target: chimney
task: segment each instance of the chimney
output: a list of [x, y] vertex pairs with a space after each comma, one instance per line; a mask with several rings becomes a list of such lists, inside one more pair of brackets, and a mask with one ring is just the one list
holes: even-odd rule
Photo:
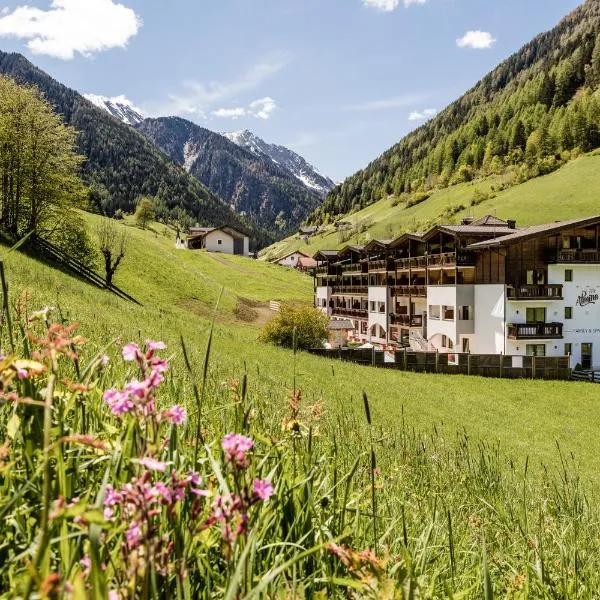
[[464, 217], [461, 222], [461, 225], [470, 225], [473, 223], [474, 219], [473, 217], [469, 216], [465, 217]]
[[516, 221], [514, 220], [507, 220], [507, 224], [508, 228], [512, 229], [516, 229]]

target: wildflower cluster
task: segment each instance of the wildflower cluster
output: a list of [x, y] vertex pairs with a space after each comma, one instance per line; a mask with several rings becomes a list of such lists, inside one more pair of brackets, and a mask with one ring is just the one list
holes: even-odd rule
[[137, 344], [131, 343], [125, 346], [122, 352], [124, 360], [137, 363], [142, 376], [141, 380], [133, 379], [127, 383], [123, 389], [109, 389], [104, 394], [104, 399], [115, 416], [122, 416], [129, 413], [133, 413], [139, 417], [156, 419], [160, 422], [165, 420], [177, 425], [183, 424], [187, 416], [184, 408], [176, 405], [160, 413], [157, 412], [155, 391], [164, 380], [164, 376], [168, 369], [168, 361], [155, 354], [157, 350], [162, 350], [166, 348], [165, 343], [148, 341], [146, 345], [146, 351], [142, 352]]
[[274, 493], [273, 485], [269, 481], [261, 479], [255, 479], [250, 482], [246, 475], [249, 465], [249, 453], [255, 445], [253, 440], [240, 434], [230, 433], [223, 438], [222, 447], [229, 470], [229, 474], [233, 481], [233, 488], [236, 492], [229, 492], [216, 496], [212, 505], [212, 511], [202, 528], [206, 528], [216, 525], [220, 526], [223, 540], [225, 544], [225, 553], [228, 558], [231, 554], [232, 548], [238, 538], [248, 532], [251, 508], [258, 503], [267, 501]]

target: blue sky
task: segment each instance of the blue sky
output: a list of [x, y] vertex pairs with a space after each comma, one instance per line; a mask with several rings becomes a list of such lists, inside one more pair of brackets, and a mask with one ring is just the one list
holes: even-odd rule
[[339, 181], [367, 164], [430, 115], [453, 101], [496, 65], [540, 32], [549, 29], [579, 4], [578, 0], [67, 0], [37, 0], [0, 2], [0, 49], [21, 52], [60, 81], [84, 93], [126, 97], [153, 116], [178, 114], [213, 130], [224, 131], [249, 128], [267, 141], [286, 145], [301, 153], [324, 173]]

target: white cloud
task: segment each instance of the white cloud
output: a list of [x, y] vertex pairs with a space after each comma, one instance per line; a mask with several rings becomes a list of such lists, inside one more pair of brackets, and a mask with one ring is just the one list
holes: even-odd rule
[[52, 0], [49, 10], [45, 10], [24, 5], [16, 7], [12, 12], [3, 11], [0, 20], [0, 36], [28, 39], [27, 46], [32, 53], [47, 55], [66, 60], [72, 59], [77, 52], [84, 56], [117, 47], [121, 48], [125, 47], [130, 38], [136, 35], [141, 25], [141, 21], [133, 10], [112, 0]]
[[350, 105], [343, 107], [344, 110], [357, 111], [375, 111], [392, 109], [405, 107], [417, 104], [425, 99], [426, 96], [419, 94], [407, 94], [402, 96], [366, 102], [360, 104]]
[[381, 11], [386, 12], [390, 12], [394, 10], [402, 3], [407, 7], [415, 4], [420, 5], [425, 4], [426, 0], [363, 0], [363, 4], [367, 7], [374, 8]]
[[271, 97], [267, 97], [253, 101], [248, 107], [220, 108], [211, 112], [212, 115], [219, 118], [224, 118], [237, 119], [243, 117], [251, 117], [264, 120], [268, 120], [272, 114], [277, 108], [275, 101]]
[[[228, 82], [216, 81], [206, 83], [193, 80], [185, 82], [183, 91], [169, 95], [169, 100], [152, 111], [161, 114], [172, 114], [202, 117], [211, 112], [218, 117], [225, 113], [215, 114], [220, 111], [230, 111], [234, 108], [220, 108], [229, 101], [235, 101], [240, 94], [244, 94], [257, 88], [287, 65], [288, 61], [284, 58], [278, 58], [262, 62], [252, 67], [237, 79]], [[246, 110], [262, 113], [261, 107], [250, 107]], [[261, 102], [271, 98], [266, 98], [254, 102]], [[273, 111], [267, 107], [268, 114]]]
[[408, 119], [411, 121], [423, 121], [428, 120], [437, 114], [437, 110], [432, 108], [428, 108], [421, 111], [412, 111], [409, 115]]
[[492, 48], [497, 40], [491, 35], [491, 33], [479, 30], [475, 30], [473, 31], [468, 31], [462, 38], [458, 38], [456, 41], [457, 46], [461, 48], [484, 49]]

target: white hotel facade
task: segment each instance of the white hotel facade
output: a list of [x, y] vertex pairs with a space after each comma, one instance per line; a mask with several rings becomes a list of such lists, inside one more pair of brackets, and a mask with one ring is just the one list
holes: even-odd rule
[[515, 223], [488, 216], [475, 221], [466, 220], [459, 225], [438, 225], [426, 233], [406, 234], [395, 240], [374, 240], [364, 247], [348, 246], [339, 251], [322, 251], [316, 254], [315, 305], [333, 318], [350, 319], [354, 325], [353, 339], [382, 345], [410, 347], [414, 350], [484, 354], [555, 356], [571, 355], [571, 366], [591, 369], [600, 365], [600, 216], [517, 229]]

